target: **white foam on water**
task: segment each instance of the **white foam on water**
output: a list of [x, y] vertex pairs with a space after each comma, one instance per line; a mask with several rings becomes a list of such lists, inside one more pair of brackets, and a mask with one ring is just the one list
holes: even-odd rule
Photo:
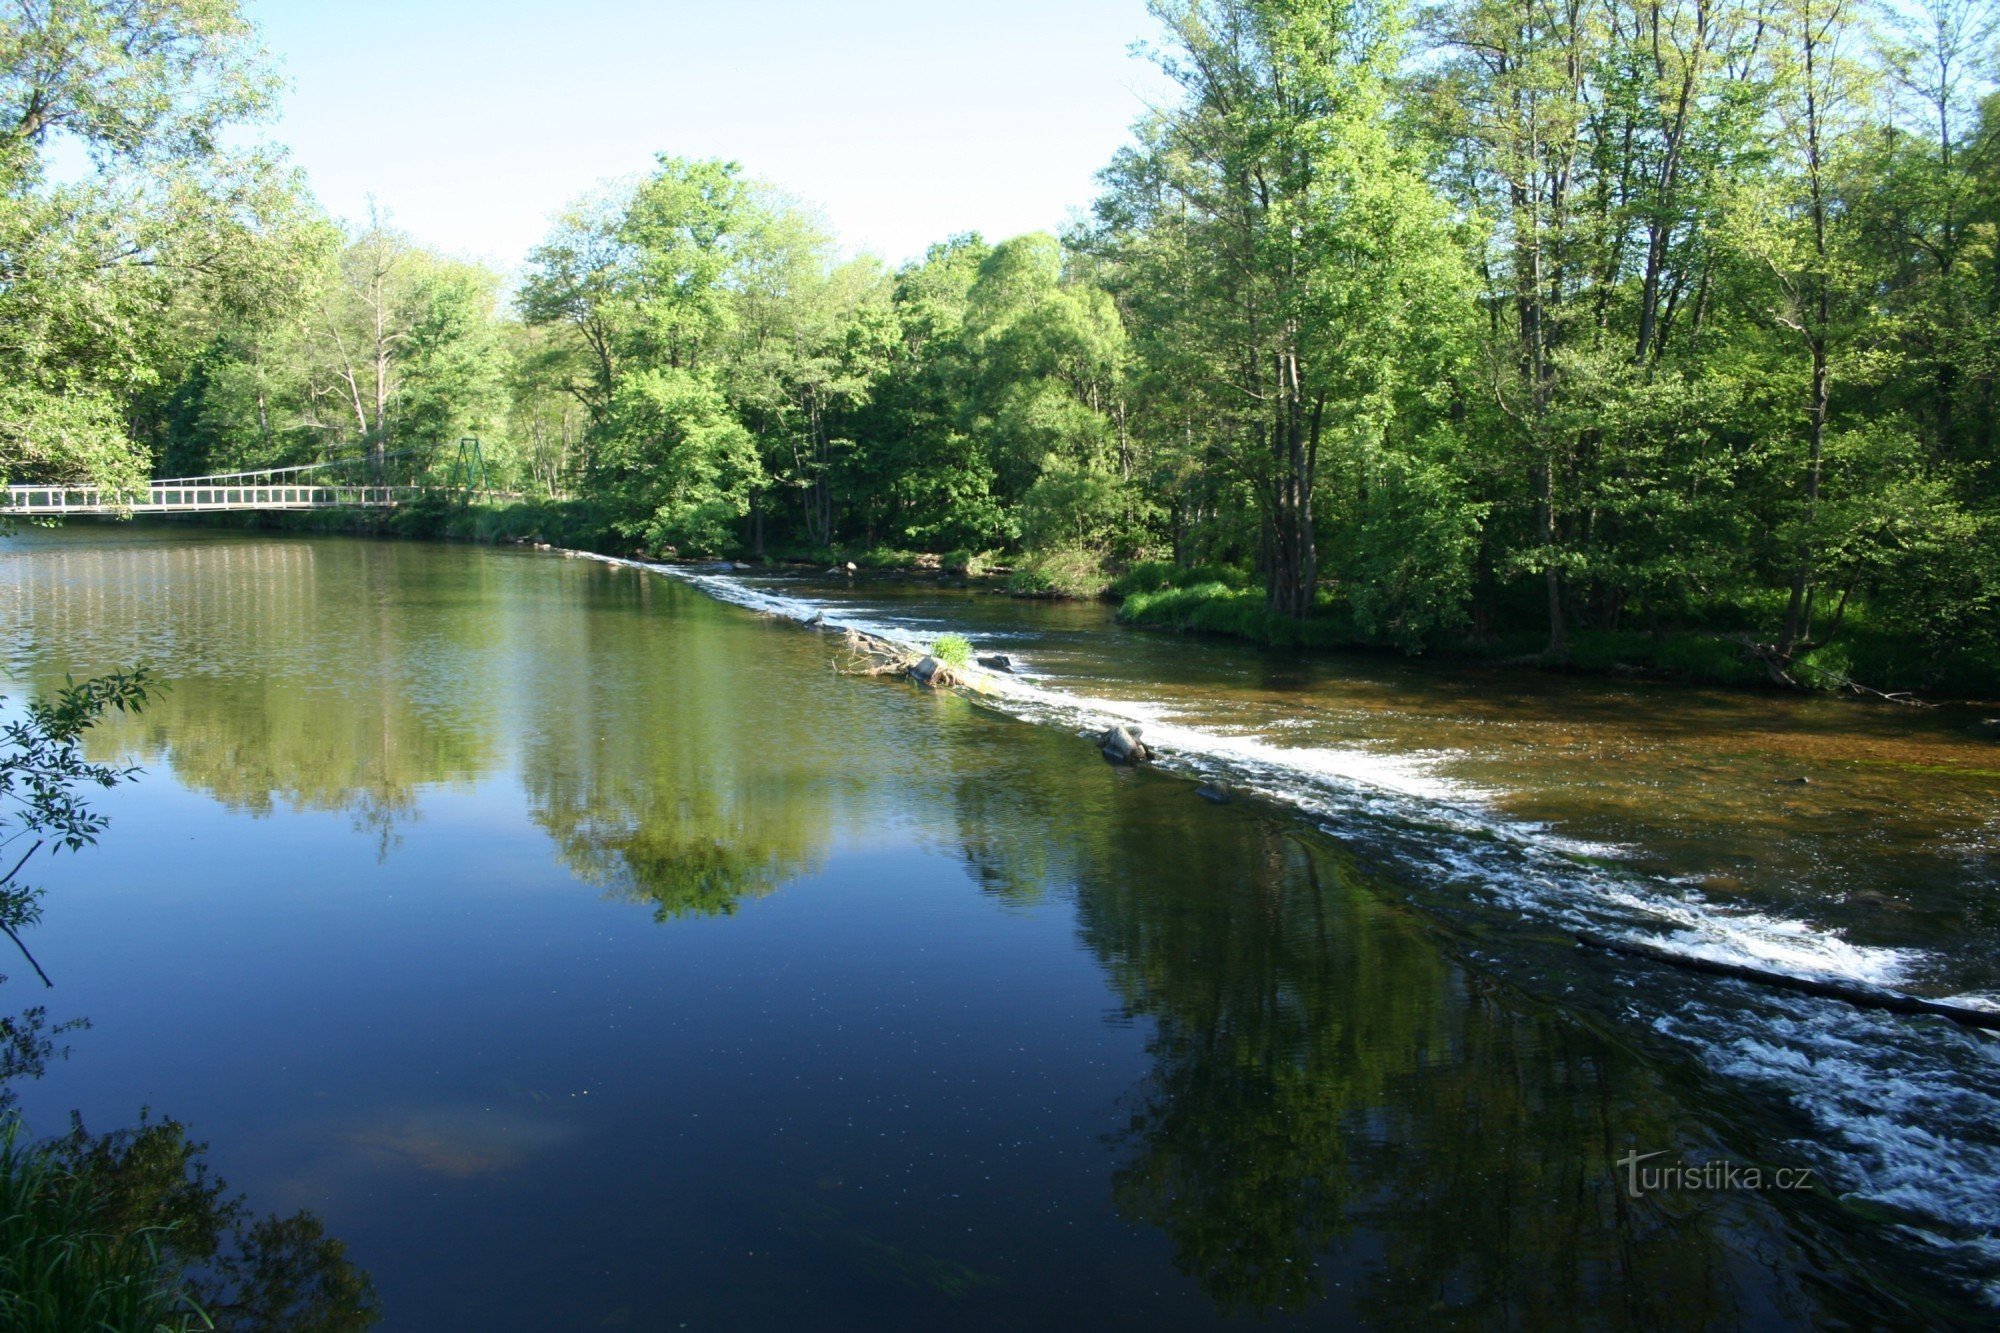
[[[1465, 893], [1530, 918], [1620, 933], [1685, 955], [1774, 971], [1888, 987], [1907, 982], [1926, 959], [1921, 951], [1863, 946], [1805, 922], [1708, 903], [1693, 882], [1650, 879], [1616, 867], [1627, 849], [1565, 839], [1534, 823], [1506, 820], [1485, 807], [1491, 793], [1437, 773], [1438, 755], [1387, 755], [1357, 749], [1283, 745], [1266, 738], [1283, 725], [1223, 731], [1182, 725], [1164, 705], [1138, 699], [1097, 697], [1050, 683], [1017, 657], [1018, 675], [993, 673], [981, 679], [988, 700], [1015, 717], [1092, 733], [1115, 722], [1140, 725], [1161, 766], [1220, 781], [1304, 811], [1336, 838], [1367, 820], [1369, 848], [1425, 882]], [[1759, 991], [1724, 1009], [1690, 1000], [1673, 1012], [1640, 1016], [1657, 1032], [1688, 1044], [1719, 1074], [1772, 1089], [1809, 1117], [1820, 1137], [1798, 1145], [1838, 1190], [1898, 1212], [1903, 1233], [1947, 1256], [1988, 1300], [2000, 1308], [2000, 1093], [2000, 1039], [1932, 1018], [1899, 1017], [1783, 992]], [[782, 618], [862, 631], [916, 651], [926, 647], [907, 624], [828, 601], [770, 592], [722, 574], [601, 557], [594, 558], [671, 575], [724, 602]], [[1967, 994], [1954, 1001], [2000, 1011], [2000, 994]]]
[[1775, 998], [1756, 1014], [1695, 1004], [1655, 1022], [1656, 1029], [1697, 1046], [1720, 1074], [1776, 1093], [1805, 1115], [1817, 1133], [1792, 1143], [1838, 1192], [1893, 1211], [1902, 1233], [1940, 1254], [1948, 1267], [1959, 1270], [1988, 1303], [2000, 1308], [2000, 1093], [2000, 1039], [1933, 1019], [1914, 1032], [1908, 1019], [1792, 997]]
[[[1388, 754], [1360, 748], [1288, 745], [1269, 738], [1291, 721], [1283, 718], [1250, 730], [1199, 728], [1178, 723], [1171, 708], [1149, 700], [1094, 695], [1051, 683], [1031, 670], [986, 674], [979, 682], [988, 700], [1020, 718], [1092, 732], [1114, 724], [1137, 724], [1165, 767], [1225, 780], [1332, 821], [1363, 815], [1415, 827], [1423, 836], [1451, 832], [1473, 840], [1454, 848], [1423, 847], [1421, 853], [1460, 877], [1483, 880], [1496, 899], [1573, 924], [1630, 931], [1659, 947], [1741, 965], [1883, 986], [1906, 979], [1923, 957], [1918, 951], [1861, 946], [1803, 922], [1709, 904], [1691, 887], [1610, 871], [1594, 863], [1624, 859], [1630, 851], [1616, 846], [1561, 837], [1533, 822], [1504, 819], [1488, 807], [1494, 793], [1438, 772], [1445, 754]], [[878, 609], [761, 588], [726, 573], [593, 556], [607, 563], [651, 570], [679, 579], [724, 602], [803, 624], [818, 618], [831, 628], [858, 630], [919, 652], [927, 645], [908, 623], [884, 618]], [[1528, 865], [1501, 865], [1486, 853], [1491, 842], [1523, 854]]]

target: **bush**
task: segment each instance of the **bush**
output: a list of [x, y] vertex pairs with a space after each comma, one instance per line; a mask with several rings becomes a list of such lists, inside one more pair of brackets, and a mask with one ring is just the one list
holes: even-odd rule
[[1128, 597], [1119, 611], [1119, 619], [1128, 624], [1161, 626], [1180, 630], [1229, 635], [1276, 647], [1353, 647], [1363, 642], [1343, 608], [1321, 593], [1316, 614], [1306, 620], [1295, 620], [1269, 611], [1264, 591], [1212, 581], [1183, 588], [1173, 588]]
[[1843, 688], [1851, 682], [1854, 664], [1852, 656], [1846, 644], [1836, 642], [1819, 647], [1797, 657], [1792, 664], [1793, 674], [1800, 684], [1810, 689], [1829, 690]]
[[973, 654], [971, 642], [962, 635], [950, 633], [937, 637], [932, 646], [930, 654], [945, 666], [954, 670], [961, 670], [971, 663]]
[[1092, 599], [1104, 596], [1109, 589], [1110, 581], [1103, 567], [1102, 559], [1097, 553], [1080, 548], [1066, 547], [1034, 553], [1009, 577], [1008, 590], [1016, 595], [1076, 599]]
[[1109, 593], [1119, 598], [1169, 589], [1181, 589], [1203, 584], [1219, 584], [1233, 588], [1246, 588], [1252, 585], [1251, 575], [1245, 570], [1223, 565], [1184, 566], [1169, 560], [1151, 560], [1133, 564], [1110, 585]]
[[948, 552], [941, 557], [941, 567], [946, 574], [979, 577], [987, 573], [993, 561], [992, 553], [961, 549]]

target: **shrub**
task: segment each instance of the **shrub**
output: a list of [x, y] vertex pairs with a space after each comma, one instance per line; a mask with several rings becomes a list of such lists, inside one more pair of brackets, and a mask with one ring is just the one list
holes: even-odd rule
[[1251, 585], [1251, 576], [1245, 571], [1231, 566], [1217, 565], [1185, 566], [1169, 560], [1150, 560], [1134, 564], [1111, 583], [1109, 591], [1113, 596], [1121, 598], [1169, 589], [1181, 589], [1203, 584], [1219, 584], [1233, 588], [1245, 588]]
[[1009, 578], [1008, 590], [1016, 595], [1082, 599], [1092, 599], [1105, 595], [1110, 583], [1103, 567], [1102, 559], [1096, 552], [1074, 547], [1063, 547], [1033, 553]]
[[954, 670], [961, 670], [970, 664], [973, 656], [971, 643], [963, 636], [951, 633], [938, 636], [931, 647], [931, 655], [945, 666]]
[[1845, 644], [1834, 643], [1824, 645], [1798, 657], [1792, 664], [1795, 677], [1800, 684], [1812, 689], [1827, 690], [1839, 689], [1850, 683], [1854, 666], [1852, 656]]

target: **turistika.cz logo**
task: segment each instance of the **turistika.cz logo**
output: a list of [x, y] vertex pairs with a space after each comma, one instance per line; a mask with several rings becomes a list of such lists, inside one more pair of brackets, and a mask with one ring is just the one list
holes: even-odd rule
[[1663, 1191], [1788, 1190], [1811, 1189], [1815, 1180], [1811, 1168], [1767, 1168], [1723, 1160], [1698, 1163], [1673, 1162], [1647, 1166], [1641, 1164], [1666, 1155], [1664, 1150], [1646, 1153], [1629, 1151], [1616, 1162], [1624, 1171], [1627, 1194], [1635, 1200], [1647, 1193]]

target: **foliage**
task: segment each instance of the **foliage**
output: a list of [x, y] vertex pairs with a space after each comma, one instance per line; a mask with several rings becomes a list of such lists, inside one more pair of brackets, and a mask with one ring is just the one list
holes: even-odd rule
[[1110, 580], [1099, 553], [1084, 547], [1068, 546], [1034, 552], [1010, 574], [1007, 587], [1015, 595], [1086, 599], [1100, 597], [1109, 589]]
[[[91, 809], [84, 796], [88, 787], [108, 788], [131, 778], [133, 770], [87, 760], [81, 751], [84, 732], [108, 711], [135, 712], [145, 705], [150, 685], [144, 668], [67, 684], [51, 698], [29, 702], [23, 715], [0, 727], [0, 846], [13, 862], [0, 881], [0, 928], [26, 953], [18, 932], [39, 920], [41, 892], [17, 879], [32, 857], [43, 849], [74, 852], [94, 842], [106, 823], [105, 817]], [[16, 857], [20, 842], [33, 839]]]
[[[1354, 639], [1410, 652], [1538, 638], [1557, 664], [1636, 630], [1658, 644], [1744, 638], [1779, 683], [1825, 683], [1842, 644], [1861, 680], [1905, 689], [2000, 677], [2000, 122], [1990, 0], [1934, 0], [1890, 13], [1845, 0], [1611, 0], [1589, 7], [1479, 0], [1159, 0], [1156, 58], [1178, 92], [1140, 119], [1089, 213], [1062, 236], [952, 237], [898, 268], [842, 255], [818, 214], [726, 161], [659, 155], [644, 176], [604, 187], [561, 210], [504, 310], [497, 275], [424, 249], [375, 210], [356, 224], [328, 220], [274, 155], [224, 151], [225, 129], [268, 106], [269, 70], [236, 6], [217, 0], [131, 5], [37, 0], [0, 21], [15, 59], [1, 77], [0, 252], [0, 473], [130, 487], [141, 475], [364, 458], [406, 467], [477, 434], [502, 486], [577, 508], [547, 511], [576, 540], [697, 555], [896, 550], [899, 566], [994, 551], [1023, 593], [1097, 596], [1111, 570], [1164, 552], [1183, 573], [1131, 593], [1248, 575], [1275, 616], [1336, 626], [1283, 632], [1216, 602], [1200, 614], [1268, 639]], [[419, 513], [406, 528], [515, 534], [506, 522]], [[51, 144], [85, 147], [93, 169], [59, 180]]]
[[961, 670], [969, 666], [973, 658], [972, 645], [968, 639], [959, 634], [943, 634], [936, 639], [931, 648], [931, 655], [946, 667]]
[[310, 1213], [253, 1220], [200, 1159], [205, 1146], [189, 1140], [181, 1124], [142, 1117], [137, 1128], [91, 1136], [78, 1121], [67, 1135], [50, 1143], [29, 1144], [16, 1118], [0, 1124], [0, 1317], [8, 1328], [62, 1333], [83, 1328], [341, 1333], [370, 1327], [380, 1311], [370, 1284]]
[[101, 1215], [101, 1187], [92, 1176], [66, 1171], [57, 1153], [27, 1143], [18, 1121], [10, 1116], [0, 1128], [0, 1322], [23, 1333], [62, 1333], [81, 1328], [181, 1331], [211, 1327], [164, 1277], [159, 1228], [144, 1228], [119, 1234], [107, 1229]]

